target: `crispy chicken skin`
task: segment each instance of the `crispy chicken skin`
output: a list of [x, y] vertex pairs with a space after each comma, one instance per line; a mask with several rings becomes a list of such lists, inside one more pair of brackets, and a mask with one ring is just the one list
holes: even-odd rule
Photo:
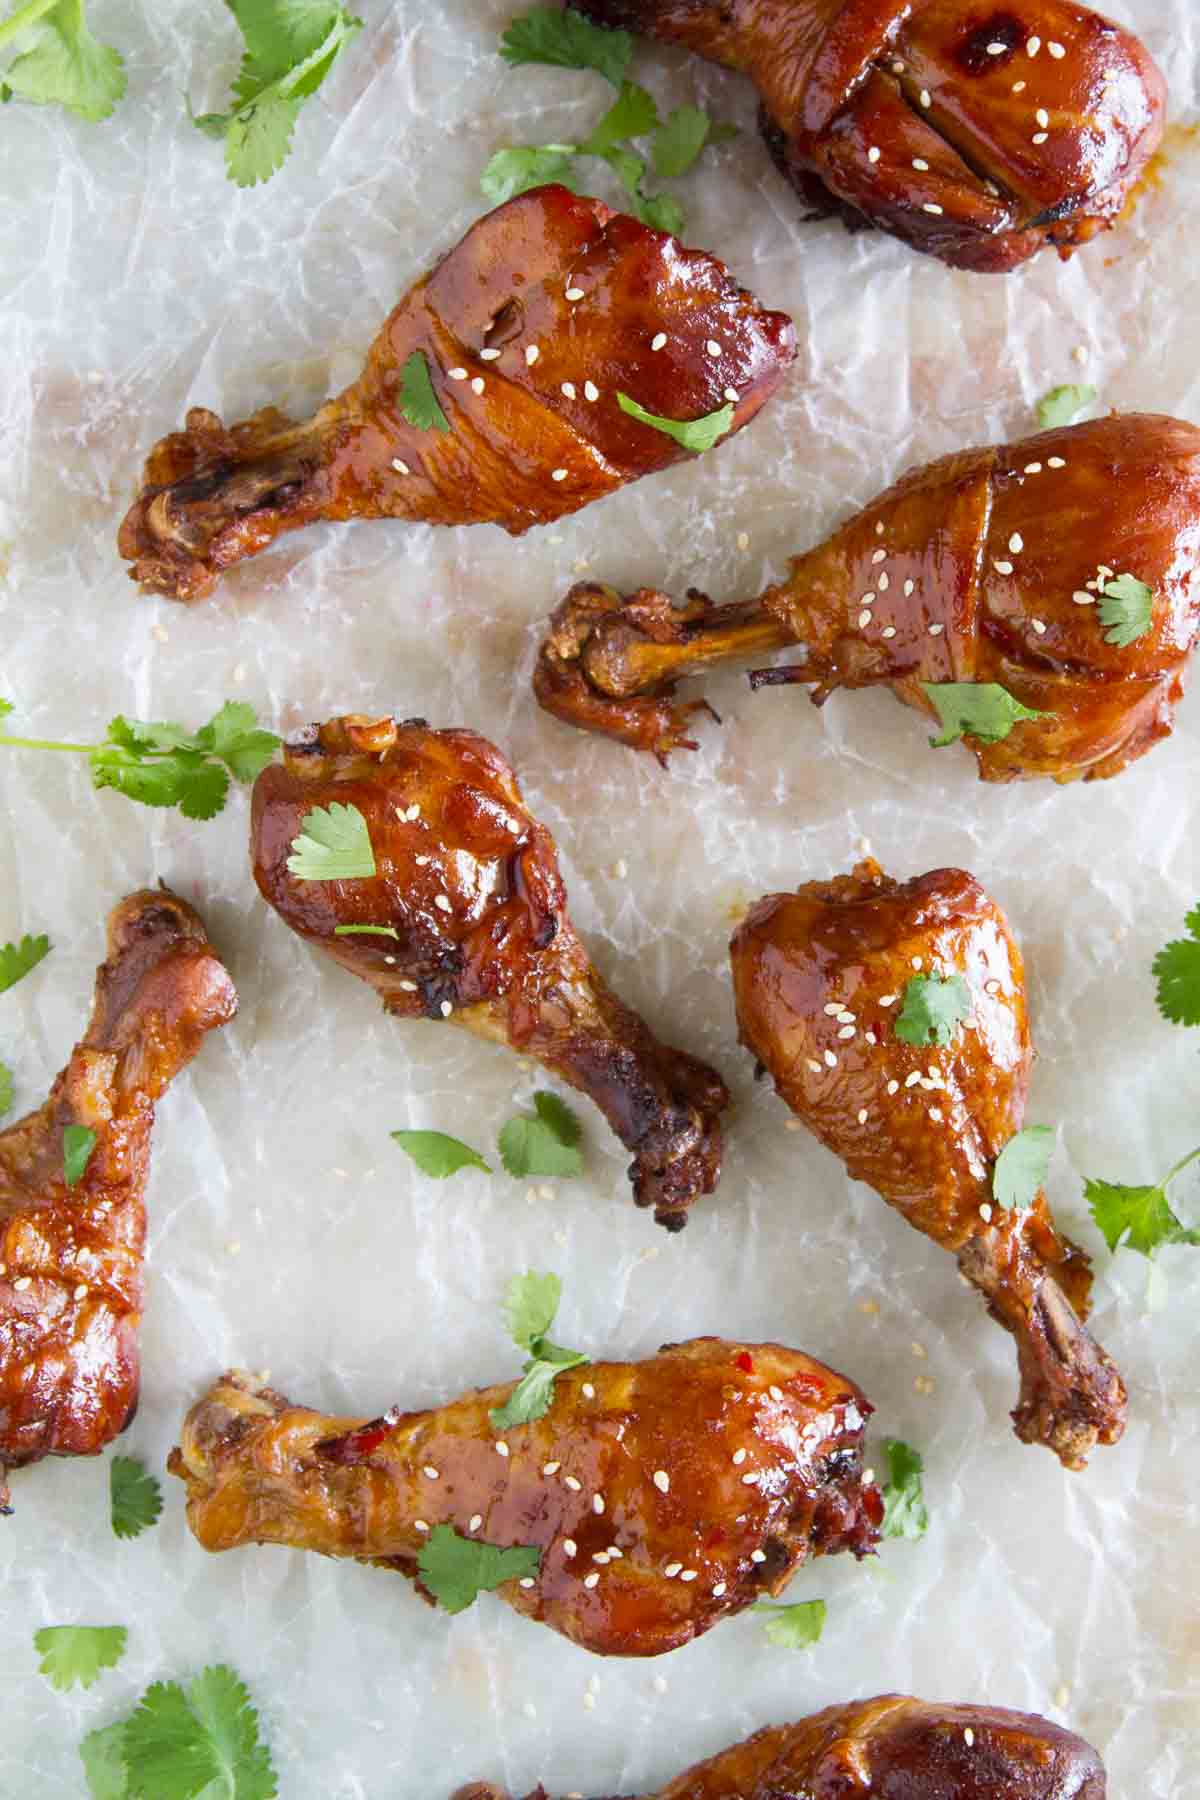
[[750, 77], [761, 96], [761, 128], [770, 152], [812, 214], [839, 213], [852, 227], [877, 226], [953, 267], [1005, 273], [1048, 245], [1065, 255], [1120, 219], [1163, 136], [1166, 100], [1164, 78], [1136, 37], [1072, 0], [1017, 0], [995, 6], [964, 0], [626, 0], [579, 0], [579, 8], [593, 20], [674, 42]]
[[430, 1530], [440, 1525], [501, 1548], [527, 1544], [541, 1551], [540, 1570], [528, 1587], [511, 1580], [499, 1590], [511, 1606], [599, 1655], [652, 1656], [677, 1648], [763, 1596], [778, 1593], [808, 1556], [872, 1549], [883, 1510], [879, 1491], [862, 1478], [863, 1425], [872, 1408], [854, 1384], [798, 1352], [773, 1344], [743, 1344], [704, 1338], [669, 1347], [640, 1363], [596, 1363], [560, 1375], [549, 1411], [539, 1420], [497, 1434], [488, 1416], [512, 1394], [513, 1383], [476, 1391], [441, 1408], [364, 1419], [333, 1418], [293, 1405], [248, 1376], [228, 1375], [191, 1409], [168, 1467], [188, 1483], [188, 1524], [205, 1549], [227, 1550], [249, 1542], [272, 1542], [380, 1563], [419, 1581], [417, 1559]]
[[[236, 1008], [235, 989], [196, 912], [167, 890], [144, 890], [121, 901], [108, 920], [108, 958], [98, 971], [91, 1022], [42, 1107], [0, 1133], [0, 1511], [8, 1510], [5, 1471], [51, 1455], [96, 1455], [128, 1424], [137, 1406], [139, 1376], [138, 1331], [143, 1301], [144, 1198], [155, 1103], [198, 1050], [206, 1032], [231, 1020]], [[64, 1180], [64, 1129], [74, 1124], [94, 1131], [96, 1140], [84, 1175], [70, 1190]]]
[[[937, 718], [922, 683], [997, 683], [1046, 718], [1020, 722], [1002, 742], [967, 739], [984, 781], [1048, 777], [1060, 782], [1113, 776], [1170, 733], [1200, 625], [1200, 429], [1160, 415], [1116, 415], [1001, 446], [964, 451], [909, 473], [815, 549], [793, 560], [789, 577], [754, 600], [717, 607], [694, 589], [681, 609], [660, 591], [642, 590], [628, 599], [599, 584], [578, 584], [554, 614], [533, 680], [539, 702], [560, 719], [666, 758], [676, 748], [694, 748], [688, 720], [704, 703], [672, 704], [679, 676], [712, 663], [802, 643], [804, 661], [751, 675], [752, 686], [808, 683], [819, 706], [835, 689], [887, 685], [904, 704]], [[1100, 590], [1114, 575], [1131, 574], [1154, 590], [1151, 629], [1124, 647], [1109, 643], [1098, 605]]]
[[[256, 782], [252, 810], [252, 861], [260, 892], [290, 927], [375, 988], [396, 1018], [449, 1020], [538, 1061], [594, 1100], [634, 1159], [630, 1172], [636, 1201], [671, 1231], [682, 1229], [691, 1203], [717, 1186], [721, 1148], [719, 1117], [729, 1098], [721, 1078], [702, 1062], [661, 1042], [605, 985], [571, 924], [553, 838], [526, 810], [514, 772], [494, 745], [469, 730], [429, 730], [423, 722], [346, 716], [309, 729]], [[371, 879], [311, 883], [287, 868], [290, 849], [309, 810], [333, 802], [356, 806], [367, 822], [378, 873]], [[335, 928], [356, 924], [387, 925], [396, 936], [335, 935]]]
[[[517, 534], [567, 515], [631, 482], [688, 456], [671, 437], [625, 414], [616, 403], [619, 390], [660, 416], [689, 420], [714, 412], [736, 391], [732, 432], [749, 422], [778, 385], [795, 352], [795, 329], [786, 314], [764, 311], [715, 259], [560, 186], [548, 186], [516, 197], [479, 221], [442, 261], [412, 287], [385, 322], [358, 382], [299, 424], [271, 407], [228, 429], [209, 410], [192, 409], [183, 432], [165, 437], [149, 454], [142, 487], [119, 532], [119, 549], [143, 589], [187, 601], [208, 595], [222, 572], [288, 531], [317, 521], [388, 517], [446, 525], [494, 522]], [[450, 430], [417, 429], [400, 409], [404, 364], [416, 353], [422, 355]]]
[[[765, 897], [754, 907], [730, 943], [739, 1037], [773, 1079], [782, 1098], [819, 1139], [921, 1231], [956, 1256], [962, 1273], [986, 1298], [991, 1313], [1016, 1339], [1022, 1390], [1013, 1418], [1019, 1438], [1051, 1448], [1067, 1468], [1079, 1469], [1096, 1443], [1113, 1444], [1123, 1433], [1126, 1393], [1118, 1371], [1084, 1328], [1092, 1274], [1086, 1254], [1056, 1231], [1042, 1192], [1021, 1212], [994, 1204], [990, 1176], [997, 1156], [1022, 1125], [1032, 1056], [1021, 956], [1004, 915], [971, 875], [947, 868], [899, 884], [868, 860], [848, 876]], [[970, 1014], [947, 1047], [909, 1045], [894, 1032], [907, 984], [916, 972], [961, 977], [970, 991]]]
[[[872, 1795], [879, 1800], [1106, 1800], [1105, 1772], [1097, 1753], [1079, 1737], [1038, 1716], [984, 1706], [932, 1704], [897, 1694], [830, 1707], [795, 1724], [766, 1728], [740, 1744], [688, 1770], [647, 1800], [848, 1800]], [[509, 1800], [501, 1789], [485, 1784], [462, 1788], [452, 1800]], [[550, 1800], [540, 1785], [527, 1800]]]

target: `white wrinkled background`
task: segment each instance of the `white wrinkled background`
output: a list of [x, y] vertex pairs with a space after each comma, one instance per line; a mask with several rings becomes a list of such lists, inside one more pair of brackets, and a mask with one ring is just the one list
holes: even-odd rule
[[[854, 1374], [878, 1407], [878, 1426], [924, 1449], [932, 1527], [922, 1544], [889, 1543], [873, 1568], [842, 1559], [800, 1574], [790, 1598], [827, 1597], [827, 1635], [812, 1655], [773, 1650], [749, 1615], [657, 1663], [600, 1662], [486, 1598], [455, 1620], [427, 1610], [401, 1578], [269, 1547], [209, 1559], [188, 1536], [174, 1480], [158, 1530], [122, 1545], [107, 1526], [107, 1462], [53, 1462], [14, 1477], [15, 1517], [0, 1523], [0, 1796], [81, 1796], [78, 1738], [127, 1711], [147, 1683], [227, 1659], [253, 1688], [287, 1800], [442, 1800], [468, 1777], [591, 1793], [642, 1792], [763, 1723], [887, 1688], [1036, 1709], [1070, 1720], [1105, 1751], [1114, 1800], [1200, 1795], [1196, 1506], [1198, 1252], [1166, 1252], [1167, 1306], [1148, 1311], [1144, 1260], [1107, 1257], [1081, 1206], [1081, 1172], [1152, 1181], [1197, 1141], [1200, 1037], [1158, 1019], [1148, 965], [1200, 892], [1200, 702], [1186, 703], [1174, 739], [1114, 783], [986, 789], [963, 751], [928, 752], [924, 723], [881, 694], [837, 697], [818, 715], [799, 689], [752, 696], [733, 670], [707, 686], [726, 723], [672, 771], [561, 727], [534, 707], [527, 682], [542, 619], [577, 574], [745, 595], [910, 464], [964, 443], [1029, 431], [1035, 399], [1056, 382], [1090, 378], [1107, 404], [1200, 417], [1199, 146], [1173, 133], [1161, 186], [1124, 230], [1063, 266], [1049, 255], [1006, 279], [950, 273], [884, 237], [806, 225], [758, 141], [747, 87], [682, 55], [640, 48], [633, 71], [666, 106], [698, 98], [746, 130], [677, 185], [692, 241], [716, 250], [765, 302], [795, 314], [802, 354], [784, 392], [752, 428], [717, 452], [516, 543], [494, 528], [442, 532], [385, 523], [307, 530], [243, 567], [194, 610], [134, 593], [113, 544], [145, 450], [195, 403], [236, 419], [269, 401], [304, 410], [347, 380], [401, 290], [484, 209], [476, 179], [494, 147], [581, 135], [612, 98], [598, 76], [506, 67], [494, 52], [511, 0], [383, 1], [299, 125], [293, 156], [268, 187], [239, 193], [182, 106], [220, 103], [240, 45], [217, 0], [93, 0], [94, 29], [126, 52], [130, 95], [106, 125], [15, 104], [0, 111], [0, 690], [20, 703], [9, 730], [88, 739], [116, 709], [199, 724], [227, 697], [250, 699], [276, 728], [355, 708], [476, 726], [505, 746], [561, 847], [575, 916], [606, 972], [663, 1034], [714, 1059], [735, 1090], [722, 1188], [672, 1240], [630, 1205], [624, 1154], [586, 1103], [587, 1178], [541, 1197], [500, 1175], [426, 1181], [388, 1140], [391, 1127], [441, 1126], [485, 1148], [538, 1078], [507, 1055], [448, 1030], [386, 1022], [368, 990], [310, 955], [260, 903], [245, 868], [246, 798], [204, 826], [94, 793], [72, 759], [0, 753], [9, 835], [0, 848], [0, 939], [48, 929], [53, 956], [0, 1004], [0, 1056], [16, 1066], [19, 1107], [37, 1104], [78, 1033], [110, 905], [160, 876], [198, 902], [240, 988], [241, 1009], [163, 1104], [154, 1148], [142, 1410], [120, 1447], [161, 1469], [184, 1409], [227, 1363], [264, 1368], [297, 1400], [366, 1414], [429, 1403], [517, 1370], [498, 1304], [513, 1271], [553, 1265], [566, 1280], [558, 1338], [601, 1355], [638, 1356], [693, 1332], [783, 1338]], [[1030, 1118], [1063, 1123], [1053, 1201], [1099, 1258], [1097, 1328], [1130, 1382], [1129, 1433], [1080, 1477], [1010, 1435], [1015, 1355], [950, 1265], [788, 1120], [735, 1042], [724, 946], [739, 909], [764, 890], [848, 868], [865, 838], [895, 874], [964, 863], [1007, 907], [1028, 958], [1038, 1045]], [[69, 1621], [129, 1625], [126, 1660], [89, 1692], [58, 1696], [36, 1672], [33, 1631]], [[1122, 0], [1169, 74], [1177, 123], [1196, 110], [1200, 30], [1191, 0]], [[1200, 1219], [1191, 1177], [1176, 1201]]]

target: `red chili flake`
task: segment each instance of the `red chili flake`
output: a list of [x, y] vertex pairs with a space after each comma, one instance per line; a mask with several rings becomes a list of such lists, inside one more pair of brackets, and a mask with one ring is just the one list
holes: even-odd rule
[[738, 1369], [747, 1374], [754, 1374], [754, 1364], [749, 1352], [744, 1351], [735, 1358], [735, 1364]]

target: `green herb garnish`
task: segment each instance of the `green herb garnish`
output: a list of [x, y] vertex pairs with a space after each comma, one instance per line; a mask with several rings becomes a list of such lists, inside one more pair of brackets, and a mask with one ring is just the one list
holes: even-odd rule
[[1085, 384], [1065, 384], [1050, 390], [1037, 404], [1037, 416], [1040, 428], [1046, 430], [1067, 426], [1083, 411], [1093, 405], [1097, 397], [1096, 388]]
[[79, 1750], [93, 1800], [275, 1800], [279, 1790], [268, 1747], [259, 1738], [259, 1720], [246, 1688], [232, 1669], [220, 1664], [205, 1669], [185, 1688], [177, 1682], [158, 1682], [149, 1688], [130, 1717], [86, 1736]]
[[400, 398], [400, 409], [407, 422], [419, 430], [432, 430], [442, 433], [450, 431], [449, 422], [434, 390], [425, 353], [416, 349], [407, 358], [402, 367]]
[[97, 41], [87, 27], [84, 0], [28, 0], [0, 23], [0, 47], [29, 33], [34, 41], [0, 73], [0, 103], [16, 97], [37, 104], [57, 104], [87, 121], [98, 122], [109, 116], [126, 91], [127, 79], [122, 58], [116, 50]]
[[1168, 942], [1156, 956], [1151, 967], [1157, 983], [1156, 997], [1158, 1008], [1168, 1021], [1187, 1026], [1200, 1025], [1200, 905], [1187, 914], [1185, 922], [1189, 937]]
[[356, 806], [333, 801], [328, 807], [314, 807], [304, 815], [299, 833], [291, 845], [292, 854], [287, 858], [287, 869], [299, 879], [317, 882], [370, 878], [376, 876], [377, 868], [365, 817]]
[[1108, 628], [1103, 635], [1106, 643], [1117, 647], [1126, 647], [1148, 633], [1153, 625], [1153, 590], [1145, 583], [1130, 574], [1123, 574], [1107, 582], [1102, 589], [1098, 609], [1101, 623]]
[[1036, 1125], [1026, 1127], [1014, 1135], [1003, 1148], [994, 1165], [992, 1177], [992, 1191], [995, 1202], [1005, 1209], [1019, 1211], [1029, 1207], [1044, 1184], [1054, 1146], [1055, 1132], [1051, 1126]]
[[500, 55], [511, 65], [543, 64], [570, 69], [594, 69], [619, 89], [633, 54], [633, 37], [627, 32], [599, 27], [571, 8], [537, 7], [509, 24], [501, 40]]
[[475, 1150], [457, 1138], [437, 1131], [425, 1130], [396, 1130], [389, 1134], [425, 1175], [443, 1180], [466, 1166], [490, 1172], [490, 1167]]
[[34, 1634], [34, 1645], [43, 1657], [38, 1669], [58, 1691], [65, 1692], [77, 1685], [85, 1689], [93, 1685], [103, 1670], [117, 1666], [126, 1648], [127, 1630], [123, 1627], [60, 1626], [43, 1628]]
[[1184, 1227], [1169, 1203], [1167, 1190], [1176, 1177], [1200, 1156], [1198, 1148], [1178, 1162], [1158, 1186], [1127, 1186], [1089, 1178], [1085, 1182], [1085, 1193], [1093, 1219], [1103, 1234], [1110, 1252], [1125, 1246], [1151, 1259], [1164, 1244], [1200, 1245], [1200, 1230]]
[[971, 1016], [971, 994], [967, 982], [958, 975], [944, 978], [936, 974], [916, 974], [905, 985], [902, 1006], [894, 1025], [895, 1036], [913, 1046], [922, 1047], [935, 1044], [944, 1048], [951, 1043], [958, 1028]]
[[0, 993], [15, 985], [45, 958], [50, 948], [49, 938], [45, 935], [33, 936], [26, 934], [17, 944], [9, 943], [0, 948]]
[[923, 1459], [915, 1449], [899, 1439], [885, 1439], [883, 1445], [888, 1464], [888, 1479], [883, 1489], [884, 1517], [881, 1529], [883, 1537], [916, 1540], [925, 1534], [929, 1522], [922, 1484]]
[[921, 682], [921, 686], [933, 704], [943, 728], [943, 735], [929, 739], [932, 747], [944, 747], [964, 737], [973, 737], [984, 743], [994, 743], [1006, 740], [1017, 722], [1045, 718], [1047, 713], [1026, 707], [1001, 685], [992, 683], [935, 683]]
[[110, 1463], [110, 1502], [112, 1530], [117, 1537], [123, 1539], [135, 1538], [156, 1523], [161, 1513], [163, 1502], [161, 1485], [157, 1479], [149, 1474], [140, 1460], [124, 1456], [115, 1456]]
[[617, 398], [621, 410], [643, 423], [665, 434], [689, 451], [700, 453], [710, 449], [733, 427], [734, 405], [730, 401], [716, 411], [693, 421], [675, 421], [649, 412], [624, 393], [618, 391]]
[[750, 1610], [768, 1616], [764, 1632], [769, 1642], [779, 1647], [794, 1649], [810, 1648], [820, 1640], [826, 1620], [827, 1606], [823, 1600], [818, 1599], [807, 1602], [790, 1604], [761, 1601], [756, 1602]]
[[528, 1353], [523, 1375], [504, 1407], [490, 1410], [489, 1419], [497, 1432], [541, 1418], [550, 1409], [556, 1377], [567, 1369], [589, 1363], [587, 1355], [557, 1346], [547, 1338], [561, 1299], [561, 1280], [553, 1273], [538, 1274], [532, 1271], [512, 1279], [504, 1303], [505, 1318], [516, 1345]]
[[63, 1131], [63, 1159], [64, 1179], [67, 1187], [72, 1190], [81, 1182], [85, 1174], [97, 1141], [96, 1132], [78, 1125], [67, 1125]]
[[533, 1098], [536, 1116], [518, 1115], [506, 1123], [499, 1136], [499, 1146], [503, 1167], [513, 1177], [573, 1177], [582, 1173], [582, 1157], [578, 1148], [581, 1132], [579, 1121], [569, 1107], [553, 1093], [539, 1090]]
[[535, 1546], [518, 1546], [506, 1549], [463, 1536], [448, 1525], [441, 1524], [434, 1527], [419, 1554], [418, 1567], [422, 1583], [438, 1603], [449, 1613], [456, 1614], [471, 1606], [481, 1591], [493, 1591], [509, 1580], [537, 1576], [542, 1555]]

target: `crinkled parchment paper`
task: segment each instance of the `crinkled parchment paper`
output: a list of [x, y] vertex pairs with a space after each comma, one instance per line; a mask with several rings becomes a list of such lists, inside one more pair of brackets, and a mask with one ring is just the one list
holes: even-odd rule
[[[95, 28], [127, 54], [129, 98], [99, 127], [15, 104], [0, 113], [0, 684], [29, 732], [89, 738], [115, 710], [200, 723], [226, 697], [250, 699], [277, 728], [356, 708], [475, 726], [505, 746], [561, 848], [574, 914], [606, 972], [664, 1035], [713, 1059], [735, 1093], [722, 1189], [673, 1240], [630, 1206], [622, 1151], [586, 1104], [587, 1177], [542, 1195], [498, 1175], [429, 1182], [390, 1143], [391, 1127], [440, 1126], [487, 1147], [537, 1075], [454, 1030], [386, 1022], [367, 990], [300, 947], [258, 899], [246, 870], [246, 796], [204, 826], [93, 793], [75, 761], [1, 752], [0, 938], [47, 929], [53, 956], [0, 1003], [0, 1057], [16, 1066], [19, 1106], [37, 1104], [77, 1035], [111, 903], [160, 876], [198, 903], [239, 984], [241, 1009], [162, 1105], [154, 1149], [142, 1409], [120, 1447], [161, 1469], [185, 1408], [226, 1364], [263, 1368], [291, 1396], [338, 1411], [424, 1405], [517, 1369], [497, 1303], [514, 1270], [552, 1265], [566, 1282], [558, 1339], [621, 1357], [697, 1332], [781, 1338], [850, 1371], [877, 1404], [877, 1425], [924, 1450], [932, 1528], [921, 1544], [889, 1543], [873, 1568], [839, 1560], [801, 1572], [789, 1597], [828, 1599], [826, 1638], [811, 1655], [774, 1650], [748, 1615], [650, 1664], [596, 1660], [487, 1598], [455, 1620], [427, 1610], [401, 1578], [269, 1547], [210, 1559], [189, 1538], [175, 1481], [158, 1530], [125, 1544], [108, 1532], [106, 1461], [48, 1463], [15, 1478], [16, 1516], [0, 1523], [0, 1792], [5, 1800], [82, 1795], [77, 1739], [127, 1710], [147, 1682], [227, 1659], [253, 1687], [288, 1800], [439, 1800], [474, 1775], [557, 1791], [641, 1792], [759, 1725], [886, 1688], [1035, 1709], [1070, 1721], [1103, 1748], [1119, 1800], [1200, 1795], [1196, 1504], [1198, 1252], [1165, 1253], [1166, 1306], [1147, 1308], [1145, 1262], [1106, 1256], [1081, 1202], [1081, 1173], [1151, 1181], [1196, 1142], [1200, 1123], [1200, 1037], [1158, 1020], [1148, 963], [1200, 891], [1200, 696], [1184, 705], [1174, 739], [1113, 783], [985, 789], [963, 751], [929, 752], [923, 723], [881, 694], [836, 697], [818, 714], [797, 689], [752, 695], [736, 671], [708, 684], [724, 722], [670, 772], [539, 714], [527, 683], [542, 618], [578, 575], [747, 595], [914, 460], [1033, 429], [1033, 402], [1058, 381], [1090, 379], [1106, 404], [1200, 417], [1200, 150], [1173, 131], [1160, 181], [1125, 228], [1063, 266], [1048, 255], [1006, 279], [951, 273], [881, 236], [806, 225], [759, 143], [747, 86], [684, 56], [642, 48], [634, 71], [665, 105], [698, 98], [745, 131], [680, 184], [690, 240], [717, 251], [766, 303], [794, 313], [803, 350], [783, 395], [733, 443], [516, 543], [494, 528], [437, 532], [388, 523], [309, 529], [243, 567], [192, 611], [134, 593], [113, 542], [146, 448], [196, 403], [235, 419], [270, 401], [301, 410], [347, 380], [396, 296], [484, 209], [476, 181], [494, 147], [580, 136], [610, 97], [598, 76], [506, 67], [494, 53], [510, 0], [371, 0], [366, 29], [299, 122], [293, 156], [268, 187], [239, 193], [182, 107], [218, 102], [241, 48], [217, 0], [94, 0]], [[1015, 1356], [950, 1265], [799, 1130], [735, 1044], [725, 949], [731, 924], [760, 892], [848, 868], [866, 841], [897, 875], [952, 862], [971, 867], [1009, 911], [1029, 963], [1038, 1049], [1030, 1117], [1062, 1124], [1051, 1190], [1062, 1221], [1101, 1256], [1096, 1326], [1131, 1386], [1129, 1433], [1079, 1477], [1010, 1435]], [[89, 1692], [60, 1697], [37, 1675], [32, 1632], [64, 1622], [127, 1623], [129, 1654]], [[1194, 0], [1121, 0], [1169, 74], [1177, 125], [1196, 113], [1200, 32]]]

